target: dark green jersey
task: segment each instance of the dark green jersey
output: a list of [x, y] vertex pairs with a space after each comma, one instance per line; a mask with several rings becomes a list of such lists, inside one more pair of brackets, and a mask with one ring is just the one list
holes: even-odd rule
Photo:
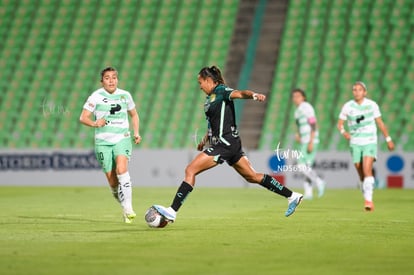
[[217, 143], [219, 141], [227, 145], [231, 145], [231, 139], [237, 138], [238, 134], [235, 115], [234, 104], [233, 100], [230, 98], [230, 94], [235, 90], [222, 84], [219, 84], [207, 98], [204, 107], [206, 118], [208, 122], [209, 136], [213, 143]]

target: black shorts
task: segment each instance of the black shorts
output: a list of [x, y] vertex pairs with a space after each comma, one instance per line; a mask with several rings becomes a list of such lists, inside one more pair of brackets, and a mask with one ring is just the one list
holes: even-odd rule
[[238, 162], [245, 154], [242, 149], [241, 142], [239, 138], [228, 140], [230, 141], [230, 145], [226, 145], [226, 144], [220, 142], [215, 145], [210, 145], [210, 147], [206, 148], [203, 152], [210, 156], [214, 156], [214, 160], [216, 163], [221, 164], [225, 161], [231, 166]]

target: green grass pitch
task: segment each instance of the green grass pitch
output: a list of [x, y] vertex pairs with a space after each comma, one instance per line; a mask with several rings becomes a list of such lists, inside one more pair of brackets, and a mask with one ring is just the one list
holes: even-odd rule
[[371, 213], [364, 212], [362, 194], [357, 190], [344, 190], [328, 189], [324, 198], [303, 202], [290, 218], [283, 217], [288, 201], [262, 188], [209, 188], [197, 187], [190, 195], [180, 211], [176, 222], [163, 229], [151, 229], [145, 223], [143, 217], [147, 208], [153, 204], [169, 204], [177, 188], [133, 188], [133, 204], [138, 215], [133, 224], [122, 224], [120, 208], [110, 194], [109, 187], [0, 187], [0, 274], [6, 275], [19, 274], [178, 274], [382, 274], [412, 274], [414, 269], [414, 190], [376, 190], [374, 194], [376, 209]]

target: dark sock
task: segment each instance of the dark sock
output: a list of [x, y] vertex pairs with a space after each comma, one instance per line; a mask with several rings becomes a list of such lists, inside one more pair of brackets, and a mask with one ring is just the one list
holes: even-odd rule
[[266, 188], [271, 191], [283, 196], [287, 198], [291, 196], [292, 195], [292, 191], [286, 187], [284, 186], [275, 179], [272, 177], [266, 174], [264, 174], [264, 176], [260, 185]]
[[178, 211], [181, 206], [189, 193], [193, 190], [193, 187], [189, 184], [187, 182], [183, 181], [178, 189], [171, 206], [175, 211]]

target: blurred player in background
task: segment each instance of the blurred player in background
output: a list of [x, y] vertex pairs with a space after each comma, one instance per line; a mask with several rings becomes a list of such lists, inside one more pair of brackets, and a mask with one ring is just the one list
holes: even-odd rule
[[[350, 141], [350, 148], [353, 161], [361, 182], [361, 188], [365, 201], [364, 207], [366, 211], [374, 211], [373, 194], [374, 184], [375, 180], [373, 174], [373, 163], [377, 157], [377, 125], [384, 136], [387, 143], [387, 147], [391, 152], [394, 148], [394, 144], [382, 119], [380, 111], [377, 103], [370, 99], [366, 98], [367, 92], [367, 86], [362, 82], [359, 81], [353, 84], [352, 90], [354, 99], [349, 101], [342, 107], [337, 126], [340, 132], [346, 139]], [[348, 121], [348, 131], [345, 130], [343, 122]]]
[[298, 159], [298, 168], [305, 177], [304, 188], [304, 199], [313, 199], [313, 186], [316, 186], [318, 190], [318, 197], [322, 197], [325, 190], [325, 183], [311, 167], [314, 163], [319, 141], [319, 136], [316, 115], [313, 107], [310, 103], [306, 101], [306, 97], [305, 93], [302, 89], [296, 88], [291, 91], [292, 100], [296, 107], [295, 113], [294, 115], [297, 127], [297, 131], [295, 137], [296, 141], [300, 143], [301, 158]]
[[[234, 99], [252, 99], [261, 102], [265, 100], [265, 95], [248, 90], [235, 90], [226, 86], [220, 70], [215, 66], [202, 68], [198, 75], [198, 81], [200, 89], [207, 95], [206, 101], [204, 105], [204, 109], [207, 121], [207, 133], [198, 145], [197, 149], [202, 152], [197, 155], [186, 168], [184, 180], [179, 187], [170, 207], [166, 208], [159, 205], [154, 206], [164, 217], [171, 221], [176, 220], [176, 214], [186, 198], [193, 189], [195, 184], [195, 178], [200, 173], [221, 164], [225, 161], [231, 166], [244, 178], [251, 183], [256, 183], [288, 199], [288, 208], [284, 215], [287, 217], [291, 215], [302, 200], [302, 194], [293, 192], [281, 184], [269, 175], [256, 172], [253, 168], [242, 150], [241, 142], [236, 124], [236, 120], [234, 106]], [[207, 140], [210, 144], [205, 148]], [[222, 181], [227, 179], [218, 179]]]
[[91, 94], [84, 105], [80, 118], [80, 122], [85, 125], [95, 128], [95, 147], [96, 157], [102, 167], [114, 196], [121, 205], [123, 209], [123, 218], [126, 223], [131, 223], [133, 218], [136, 216], [132, 206], [132, 185], [128, 169], [128, 162], [131, 156], [132, 149], [132, 145], [129, 127], [128, 115], [130, 116], [134, 135], [133, 137], [136, 145], [142, 141], [139, 132], [139, 117], [135, 107], [135, 104], [130, 93], [118, 88], [118, 73], [115, 68], [108, 67], [101, 71], [101, 79], [102, 87]]

